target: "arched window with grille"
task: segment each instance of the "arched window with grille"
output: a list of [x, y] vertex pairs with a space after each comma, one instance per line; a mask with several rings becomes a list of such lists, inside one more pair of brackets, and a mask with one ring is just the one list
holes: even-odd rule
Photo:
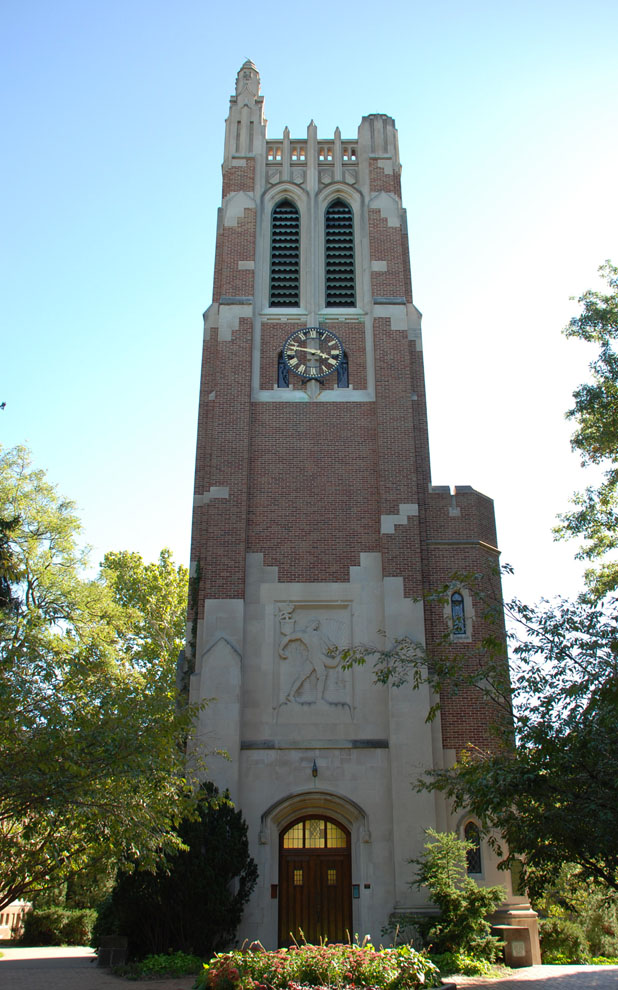
[[478, 826], [474, 821], [469, 821], [464, 828], [464, 838], [470, 844], [466, 854], [467, 860], [467, 870], [468, 874], [482, 874], [481, 844], [480, 831]]
[[300, 307], [300, 213], [295, 204], [289, 199], [283, 199], [272, 210], [271, 227], [270, 307]]
[[347, 307], [356, 305], [354, 244], [354, 221], [352, 208], [341, 199], [336, 199], [327, 207], [325, 214], [325, 307]]

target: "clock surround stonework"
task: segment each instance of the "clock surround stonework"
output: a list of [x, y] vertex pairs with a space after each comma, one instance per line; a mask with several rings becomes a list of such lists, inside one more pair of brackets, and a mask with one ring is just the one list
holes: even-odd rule
[[[392, 118], [378, 113], [363, 117], [355, 138], [320, 138], [312, 121], [303, 139], [267, 138], [258, 70], [249, 60], [239, 70], [226, 124], [222, 203], [218, 215], [213, 300], [205, 314], [191, 552], [192, 593], [185, 664], [192, 702], [215, 697], [199, 716], [195, 738], [209, 750], [226, 749], [229, 759], [209, 757], [209, 774], [243, 812], [260, 877], [237, 934], [272, 948], [303, 920], [332, 940], [345, 937], [344, 927], [379, 942], [382, 927], [399, 911], [431, 909], [424, 893], [410, 887], [410, 860], [421, 853], [426, 827], [461, 832], [470, 816], [453, 813], [441, 795], [414, 792], [412, 784], [423, 769], [450, 764], [466, 743], [489, 744], [488, 714], [481, 699], [450, 699], [432, 724], [424, 720], [433, 700], [425, 688], [375, 686], [370, 666], [342, 669], [335, 648], [406, 635], [429, 645], [444, 635], [450, 616], [421, 602], [423, 593], [446, 582], [454, 571], [486, 572], [499, 561], [492, 501], [472, 488], [431, 485], [422, 356], [421, 316], [412, 299], [406, 214], [401, 201], [397, 130]], [[296, 331], [314, 326], [331, 332], [345, 348], [347, 380], [334, 373], [313, 381], [291, 373], [286, 387], [277, 373], [283, 345]], [[293, 272], [299, 305], [270, 305], [272, 213], [280, 202], [298, 219], [297, 264]], [[324, 270], [330, 263], [323, 217], [332, 202], [351, 214], [345, 249], [353, 262], [354, 305], [326, 306]], [[537, 953], [536, 918], [483, 844], [481, 883], [503, 883], [507, 894], [498, 921], [530, 927]], [[292, 824], [304, 822], [304, 830], [345, 836], [345, 847], [329, 850], [327, 838], [301, 849], [283, 847]], [[465, 628], [460, 649], [473, 649], [484, 631], [464, 590]]]

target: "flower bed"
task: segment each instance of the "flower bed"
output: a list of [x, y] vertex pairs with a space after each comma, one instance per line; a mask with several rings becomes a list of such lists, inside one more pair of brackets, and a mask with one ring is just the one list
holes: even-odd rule
[[249, 950], [239, 950], [215, 956], [205, 967], [196, 984], [200, 990], [302, 990], [325, 987], [331, 990], [361, 990], [414, 990], [421, 987], [434, 987], [440, 984], [439, 971], [427, 956], [406, 945], [391, 949], [376, 950], [371, 944], [303, 945], [267, 952], [259, 944], [253, 943]]

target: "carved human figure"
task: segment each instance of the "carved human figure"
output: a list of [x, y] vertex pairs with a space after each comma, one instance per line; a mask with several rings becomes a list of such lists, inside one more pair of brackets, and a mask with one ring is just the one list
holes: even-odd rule
[[315, 673], [317, 680], [317, 699], [327, 700], [325, 694], [328, 671], [337, 667], [339, 663], [339, 657], [331, 653], [334, 644], [320, 631], [320, 621], [315, 618], [310, 620], [304, 628], [297, 630], [283, 638], [279, 647], [279, 654], [284, 661], [289, 657], [286, 651], [289, 644], [299, 641], [305, 648], [306, 652], [303, 666], [288, 690], [285, 701], [291, 702], [304, 683]]

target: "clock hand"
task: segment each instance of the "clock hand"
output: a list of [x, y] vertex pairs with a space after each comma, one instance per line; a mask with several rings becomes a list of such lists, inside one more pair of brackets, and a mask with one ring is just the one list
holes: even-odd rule
[[324, 353], [319, 350], [303, 347], [299, 345], [296, 345], [292, 348], [287, 348], [295, 351], [300, 350], [304, 351], [310, 354], [314, 354], [319, 356], [326, 357]]

